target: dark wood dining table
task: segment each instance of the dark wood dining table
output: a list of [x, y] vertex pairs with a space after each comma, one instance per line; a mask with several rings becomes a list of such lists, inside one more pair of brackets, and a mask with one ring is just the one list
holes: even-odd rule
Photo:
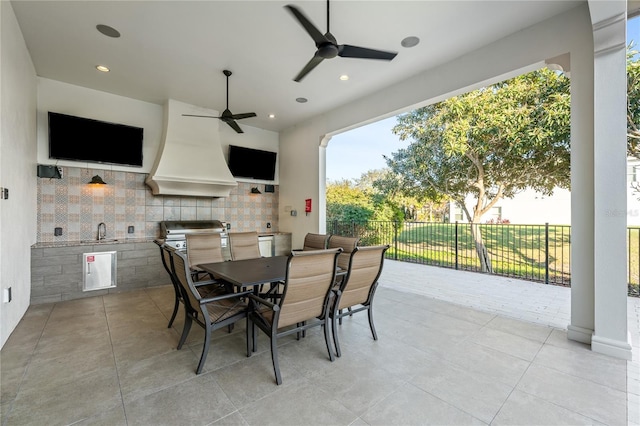
[[253, 287], [254, 291], [257, 293], [261, 285], [285, 280], [288, 256], [275, 256], [273, 257], [265, 257], [250, 259], [201, 264], [197, 265], [205, 271], [211, 274], [215, 279], [224, 281], [236, 287], [239, 291], [247, 290]]

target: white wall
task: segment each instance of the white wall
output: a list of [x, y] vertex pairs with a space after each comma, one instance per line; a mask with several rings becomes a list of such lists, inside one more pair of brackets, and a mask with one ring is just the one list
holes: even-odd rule
[[546, 59], [585, 49], [592, 52], [592, 40], [584, 37], [585, 29], [591, 29], [587, 7], [584, 5], [514, 34], [436, 68], [429, 70], [368, 96], [338, 108], [334, 108], [331, 112], [298, 125], [281, 133], [280, 146], [284, 166], [280, 175], [280, 230], [293, 232], [293, 247], [300, 246], [306, 232], [312, 232], [320, 227], [317, 215], [290, 217], [283, 210], [288, 206], [299, 206], [307, 198], [318, 199], [321, 189], [321, 184], [314, 174], [320, 162], [319, 146], [323, 138], [372, 121], [372, 117], [384, 118], [498, 81], [541, 67]]
[[[162, 132], [163, 114], [163, 106], [69, 84], [54, 80], [38, 77], [37, 97], [38, 103], [37, 125], [38, 129], [38, 164], [57, 164], [62, 166], [81, 167], [87, 164], [92, 169], [109, 169], [145, 173], [149, 172], [154, 163]], [[143, 168], [136, 167], [116, 166], [61, 160], [49, 159], [48, 142], [48, 111], [139, 127], [144, 128], [143, 151]]]
[[[85, 165], [93, 169], [109, 169], [143, 173], [149, 173], [154, 164], [161, 141], [163, 126], [164, 106], [69, 84], [54, 80], [38, 77], [38, 164], [56, 164], [64, 166], [81, 167]], [[56, 112], [144, 128], [143, 155], [143, 168], [120, 166], [103, 165], [95, 163], [82, 163], [71, 161], [48, 159], [48, 127], [47, 111]], [[278, 133], [249, 126], [239, 122], [245, 134], [238, 134], [222, 122], [219, 127], [220, 141], [226, 159], [228, 155], [228, 145], [232, 144], [275, 152], [279, 151], [279, 142]], [[278, 177], [277, 170], [275, 182], [268, 182], [277, 184]], [[243, 181], [252, 182], [252, 180], [237, 179]]]
[[36, 74], [10, 2], [1, 0], [0, 7], [1, 36], [0, 59], [0, 130], [0, 187], [9, 188], [9, 198], [0, 200], [0, 286], [3, 292], [8, 286], [12, 288], [13, 300], [9, 303], [0, 302], [0, 348], [4, 344], [28, 308], [30, 299], [30, 247], [36, 240], [36, 113]]
[[[501, 207], [501, 219], [508, 220], [512, 224], [542, 224], [547, 223], [555, 225], [569, 225], [571, 222], [571, 191], [557, 188], [551, 197], [530, 189], [518, 193], [514, 198], [505, 198], [497, 202], [495, 207]], [[472, 208], [475, 203], [475, 199], [468, 197], [465, 202], [470, 213], [472, 213]], [[450, 217], [450, 222], [454, 224], [455, 220], [453, 207], [455, 204], [451, 203], [452, 207]], [[491, 219], [489, 212], [482, 217], [481, 223], [484, 223]], [[464, 216], [462, 222], [468, 222]]]

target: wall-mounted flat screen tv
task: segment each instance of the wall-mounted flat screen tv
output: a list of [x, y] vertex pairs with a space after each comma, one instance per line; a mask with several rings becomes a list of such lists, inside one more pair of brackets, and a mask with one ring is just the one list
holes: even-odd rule
[[273, 152], [243, 147], [233, 145], [229, 145], [229, 156], [228, 165], [231, 172], [234, 177], [249, 178], [263, 180], [275, 180], [276, 159], [277, 153]]
[[143, 128], [101, 121], [53, 112], [48, 112], [49, 141], [49, 158], [56, 159], [130, 166], [143, 167]]

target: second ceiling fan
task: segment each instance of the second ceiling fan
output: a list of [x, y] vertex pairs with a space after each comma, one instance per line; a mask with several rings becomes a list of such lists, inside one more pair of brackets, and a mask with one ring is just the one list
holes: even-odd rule
[[298, 21], [311, 37], [315, 43], [317, 50], [312, 58], [298, 74], [293, 80], [299, 82], [312, 70], [325, 59], [330, 59], [336, 56], [344, 57], [370, 59], [387, 60], [389, 61], [395, 58], [398, 52], [392, 52], [372, 49], [344, 44], [340, 46], [330, 31], [330, 17], [329, 0], [327, 0], [327, 32], [323, 35], [314, 25], [297, 7], [290, 5], [285, 6]]
[[236, 114], [232, 114], [229, 108], [229, 78], [232, 74], [232, 72], [228, 70], [224, 70], [223, 72], [227, 79], [226, 86], [226, 108], [223, 112], [222, 115], [217, 117], [213, 116], [197, 115], [187, 114], [183, 114], [183, 116], [199, 117], [208, 118], [217, 118], [226, 123], [238, 133], [244, 133], [235, 120], [236, 120], [258, 116], [253, 112]]

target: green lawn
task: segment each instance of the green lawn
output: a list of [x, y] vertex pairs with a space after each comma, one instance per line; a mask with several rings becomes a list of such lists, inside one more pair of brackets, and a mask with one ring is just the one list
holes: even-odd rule
[[[498, 275], [509, 276], [566, 286], [570, 285], [570, 225], [524, 225], [502, 224], [479, 224], [479, 228], [490, 258], [493, 272]], [[386, 257], [399, 260], [453, 268], [457, 267], [464, 270], [481, 271], [469, 224], [458, 224], [456, 229], [456, 224], [407, 222], [400, 225], [390, 222], [372, 222], [363, 225], [329, 222], [327, 228], [329, 233], [360, 236], [362, 245], [390, 244]], [[637, 295], [640, 272], [640, 228], [629, 228], [628, 240], [629, 254], [629, 295]]]

